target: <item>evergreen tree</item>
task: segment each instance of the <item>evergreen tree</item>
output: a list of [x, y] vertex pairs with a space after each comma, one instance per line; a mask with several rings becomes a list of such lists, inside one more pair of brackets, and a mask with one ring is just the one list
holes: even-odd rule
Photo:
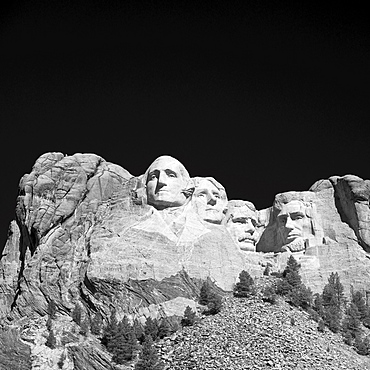
[[158, 328], [158, 336], [159, 338], [163, 338], [169, 336], [171, 333], [171, 328], [167, 319], [162, 319]]
[[82, 311], [80, 305], [78, 304], [76, 304], [72, 312], [72, 317], [73, 321], [75, 321], [79, 326], [81, 323], [82, 315]]
[[303, 284], [298, 285], [300, 286], [293, 287], [293, 288], [290, 293], [289, 291], [288, 297], [287, 297], [291, 304], [292, 304], [297, 307], [301, 307], [305, 309], [306, 309], [311, 306], [312, 302], [312, 291]]
[[153, 318], [149, 317], [146, 320], [146, 321], [144, 329], [145, 335], [150, 335], [154, 342], [158, 337], [158, 323], [156, 319], [151, 319]]
[[52, 300], [48, 302], [47, 312], [50, 318], [54, 320], [56, 317], [56, 305], [54, 301]]
[[137, 339], [141, 344], [144, 342], [145, 338], [145, 333], [143, 325], [136, 319], [135, 318], [133, 325], [134, 332]]
[[50, 330], [45, 345], [52, 349], [54, 349], [56, 346], [56, 339], [54, 333], [54, 331], [52, 330]]
[[326, 284], [323, 290], [322, 296], [323, 302], [323, 306], [336, 306], [339, 308], [343, 305], [344, 301], [344, 288], [340, 281], [340, 279], [338, 274], [337, 272], [335, 273], [331, 273], [331, 274], [328, 280], [328, 284]]
[[139, 356], [139, 359], [134, 368], [134, 370], [161, 370], [163, 369], [163, 365], [159, 362], [156, 349], [155, 349], [151, 335], [146, 335], [145, 338], [141, 352]]
[[267, 263], [267, 264], [264, 270], [263, 275], [266, 276], [270, 276], [271, 270], [271, 264]]
[[370, 328], [370, 310], [365, 301], [363, 294], [359, 291], [353, 291], [352, 289], [351, 300], [356, 306], [360, 315], [360, 319], [364, 325], [366, 327]]
[[324, 318], [324, 312], [323, 301], [322, 296], [318, 293], [316, 293], [314, 297], [315, 297], [314, 300], [313, 306], [314, 310], [318, 313], [321, 318]]
[[208, 309], [206, 313], [212, 315], [214, 315], [220, 312], [222, 308], [222, 299], [219, 295], [212, 293], [208, 299], [207, 307]]
[[235, 297], [248, 297], [256, 294], [256, 288], [254, 284], [254, 280], [253, 279], [247, 271], [243, 270], [239, 275], [239, 282], [237, 282], [234, 288], [234, 292], [233, 293]]
[[124, 317], [118, 324], [114, 335], [110, 339], [107, 344], [107, 350], [113, 354], [112, 360], [117, 363], [121, 364], [132, 359], [134, 351], [136, 348], [136, 338], [133, 327], [129, 323], [127, 317]]
[[109, 324], [104, 328], [102, 340], [101, 340], [103, 345], [107, 346], [108, 344], [115, 335], [117, 334], [118, 330], [118, 324], [115, 311], [114, 310], [111, 314], [109, 322]]
[[273, 286], [269, 285], [262, 290], [263, 298], [263, 300], [272, 304], [275, 304], [277, 301], [277, 295], [275, 290]]
[[301, 266], [300, 265], [295, 259], [293, 256], [294, 255], [291, 255], [288, 260], [287, 263], [287, 265], [284, 271], [283, 270], [283, 275], [284, 279], [289, 273], [295, 272], [298, 272]]
[[190, 306], [187, 306], [184, 312], [184, 316], [181, 321], [182, 326], [190, 326], [194, 325], [195, 321], [196, 313], [192, 310]]
[[370, 351], [370, 344], [369, 337], [362, 337], [359, 333], [355, 335], [354, 346], [355, 346], [357, 353], [359, 353], [361, 355], [369, 355]]
[[96, 313], [91, 321], [91, 333], [95, 335], [100, 335], [103, 324], [103, 320], [101, 315], [98, 311], [98, 313]]
[[341, 312], [340, 308], [335, 305], [331, 305], [326, 307], [325, 306], [324, 316], [324, 320], [325, 324], [329, 329], [335, 333], [339, 332], [339, 331], [341, 327]]
[[205, 281], [202, 286], [200, 291], [199, 304], [206, 306], [208, 304], [210, 295], [212, 294], [211, 288], [209, 283], [207, 282], [209, 281]]
[[80, 325], [80, 334], [84, 335], [85, 336], [86, 336], [89, 330], [89, 323], [88, 319], [86, 319], [82, 321]]

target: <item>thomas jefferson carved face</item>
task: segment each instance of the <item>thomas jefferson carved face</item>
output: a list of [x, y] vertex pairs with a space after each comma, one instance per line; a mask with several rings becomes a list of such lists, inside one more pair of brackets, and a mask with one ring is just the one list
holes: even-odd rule
[[[248, 202], [240, 201], [230, 201], [229, 204], [231, 206], [230, 213], [230, 218], [228, 222], [227, 227], [230, 233], [235, 241], [239, 246], [241, 250], [248, 251], [256, 251], [255, 245], [258, 239], [258, 234], [256, 230], [257, 220], [257, 212], [254, 207], [252, 203]], [[238, 202], [237, 204], [233, 204], [233, 202]]]
[[174, 158], [169, 156], [161, 156], [152, 163], [145, 174], [147, 190], [147, 200], [148, 204], [153, 205], [156, 209], [161, 210], [170, 207], [174, 207], [184, 205], [187, 199], [185, 192], [188, 183], [190, 179], [188, 172], [180, 162]]
[[307, 206], [303, 202], [296, 200], [291, 201], [282, 205], [281, 209], [277, 216], [278, 234], [280, 237], [283, 245], [292, 244], [292, 246], [297, 243], [297, 245], [293, 250], [298, 250], [304, 249], [304, 243], [303, 238], [310, 236], [312, 233], [312, 229], [310, 220], [307, 216], [306, 210]]
[[226, 193], [222, 185], [212, 178], [198, 178], [200, 177], [194, 179], [195, 189], [192, 200], [194, 207], [196, 211], [202, 219], [208, 222], [219, 224], [221, 223], [224, 217], [227, 206], [227, 200]]

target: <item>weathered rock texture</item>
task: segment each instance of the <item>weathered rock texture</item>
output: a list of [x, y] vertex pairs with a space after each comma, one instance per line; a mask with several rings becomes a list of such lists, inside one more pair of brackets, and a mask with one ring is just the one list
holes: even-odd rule
[[[311, 186], [310, 191], [304, 192], [290, 192], [277, 195], [273, 207], [260, 212], [264, 217], [265, 228], [257, 245], [257, 251], [268, 252], [265, 256], [276, 269], [283, 270], [289, 255], [293, 252], [296, 258], [302, 265], [301, 273], [304, 281], [314, 292], [321, 292], [331, 272], [338, 272], [347, 294], [350, 292], [351, 287], [369, 294], [370, 268], [370, 256], [367, 252], [368, 247], [365, 241], [368, 230], [366, 226], [370, 211], [364, 200], [369, 182], [354, 176], [349, 175], [342, 177], [332, 177], [328, 180], [320, 180]], [[310, 232], [306, 232], [304, 236], [305, 242], [302, 248], [284, 253], [276, 253], [282, 251], [282, 243], [279, 239], [278, 231], [279, 227], [277, 216], [277, 204], [283, 199], [288, 200], [293, 197], [295, 199], [299, 198], [303, 201], [309, 200], [311, 212], [310, 220], [312, 227]], [[354, 196], [354, 192], [359, 193], [361, 188], [362, 199], [360, 204], [358, 198]]]
[[[283, 269], [290, 254], [294, 253], [302, 265], [301, 273], [305, 283], [315, 291], [321, 290], [331, 272], [338, 272], [347, 291], [352, 285], [356, 289], [366, 290], [370, 281], [369, 238], [369, 182], [354, 176], [334, 177], [316, 182], [308, 192], [291, 192], [277, 195], [272, 208], [241, 215], [234, 210], [234, 217], [245, 225], [253, 221], [246, 232], [244, 226], [237, 230], [254, 236], [249, 248], [241, 248], [239, 236], [230, 234], [223, 204], [227, 202], [226, 191], [223, 197], [217, 194], [219, 187], [197, 188], [182, 164], [170, 157], [155, 161], [144, 175], [136, 177], [118, 165], [113, 164], [94, 154], [76, 154], [68, 157], [60, 153], [46, 153], [37, 160], [30, 174], [24, 175], [20, 182], [15, 221], [10, 224], [8, 241], [0, 251], [0, 318], [6, 331], [11, 324], [20, 331], [13, 338], [24, 338], [24, 332], [32, 348], [32, 355], [25, 353], [21, 361], [37, 361], [34, 351], [49, 353], [45, 345], [47, 308], [50, 301], [55, 301], [59, 319], [67, 328], [73, 308], [81, 306], [83, 319], [88, 321], [99, 312], [105, 324], [113, 311], [119, 320], [125, 315], [144, 321], [146, 317], [182, 316], [186, 306], [195, 307], [202, 281], [209, 279], [221, 290], [230, 291], [243, 268], [254, 276], [260, 276], [266, 263], [270, 263], [275, 270]], [[111, 358], [91, 340], [79, 345], [81, 338], [78, 334], [63, 345], [63, 330], [56, 330], [57, 340], [70, 369], [104, 368]], [[302, 234], [299, 239], [287, 232], [278, 234], [283, 222], [295, 218], [295, 208], [286, 206], [294, 197], [309, 207], [302, 225]], [[201, 213], [192, 200], [194, 193], [198, 196], [203, 208]], [[203, 215], [216, 211], [222, 216], [215, 219]], [[29, 322], [43, 320], [38, 328], [29, 327]], [[7, 363], [0, 358], [0, 367]], [[241, 205], [251, 205], [238, 200]]]

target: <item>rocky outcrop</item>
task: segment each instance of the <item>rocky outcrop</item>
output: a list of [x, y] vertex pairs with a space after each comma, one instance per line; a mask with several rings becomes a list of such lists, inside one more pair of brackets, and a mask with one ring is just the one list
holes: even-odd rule
[[[265, 265], [270, 264], [273, 270], [283, 270], [292, 252], [302, 265], [301, 272], [304, 283], [314, 291], [321, 291], [331, 272], [338, 272], [347, 292], [352, 287], [366, 292], [370, 280], [369, 239], [369, 181], [350, 175], [317, 181], [307, 192], [290, 192], [278, 194], [271, 208], [257, 211], [252, 203], [239, 200], [227, 202], [226, 189], [213, 178], [191, 178], [184, 166], [172, 157], [163, 156], [154, 161], [144, 175], [134, 176], [120, 166], [108, 162], [94, 154], [76, 154], [68, 157], [60, 153], [46, 153], [37, 160], [30, 174], [24, 175], [20, 182], [16, 208], [16, 220], [10, 225], [7, 243], [1, 250], [0, 269], [0, 319], [7, 325], [13, 325], [20, 330], [21, 337], [27, 330], [29, 338], [36, 338], [45, 328], [48, 303], [55, 302], [60, 321], [69, 320], [74, 307], [80, 307], [85, 320], [89, 321], [99, 312], [106, 323], [113, 312], [119, 320], [126, 314], [130, 319], [139, 318], [143, 323], [147, 317], [181, 316], [186, 306], [195, 307], [201, 284], [206, 278], [222, 291], [231, 291], [242, 269], [249, 271], [252, 276], [261, 276]], [[80, 343], [77, 335], [68, 344], [65, 356], [70, 365], [98, 369], [109, 363], [109, 357], [103, 348], [96, 353], [96, 341]], [[29, 323], [39, 319], [44, 320], [37, 329], [27, 329]], [[63, 331], [56, 332], [58, 342], [62, 343]], [[44, 341], [40, 345], [47, 352]]]
[[263, 302], [259, 297], [248, 299], [240, 299], [230, 298], [226, 300], [224, 309], [217, 315], [204, 318], [194, 326], [185, 328], [181, 332], [156, 344], [161, 360], [172, 370], [192, 369], [207, 370], [229, 369], [233, 370], [256, 369], [295, 369], [356, 370], [369, 369], [370, 361], [368, 357], [358, 355], [353, 349], [344, 344], [339, 334], [335, 334], [327, 330], [323, 333], [318, 332], [316, 322], [309, 319], [307, 313], [292, 307], [284, 302], [274, 305]]

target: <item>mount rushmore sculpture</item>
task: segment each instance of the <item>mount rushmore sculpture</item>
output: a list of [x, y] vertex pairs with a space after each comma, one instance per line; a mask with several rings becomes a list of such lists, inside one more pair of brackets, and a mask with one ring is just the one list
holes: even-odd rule
[[[284, 268], [288, 257], [293, 253], [300, 263], [303, 281], [315, 292], [323, 288], [331, 272], [338, 272], [347, 292], [351, 287], [366, 291], [370, 281], [370, 181], [351, 175], [331, 177], [317, 182], [307, 191], [277, 194], [271, 207], [258, 211], [250, 200], [228, 200], [225, 188], [214, 177], [192, 177], [182, 163], [170, 156], [162, 156], [153, 161], [142, 175], [134, 176], [121, 167], [93, 154], [76, 154], [68, 157], [61, 153], [46, 153], [36, 161], [30, 174], [24, 175], [20, 182], [16, 208], [16, 220], [11, 223], [7, 243], [2, 249], [0, 264], [0, 317], [16, 319], [34, 315], [45, 316], [49, 302], [54, 301], [60, 311], [69, 312], [77, 305], [81, 306], [88, 317], [98, 312], [106, 319], [114, 309], [119, 318], [125, 315], [134, 318], [181, 315], [187, 305], [194, 306], [201, 282], [208, 279], [220, 289], [230, 292], [242, 270], [247, 270], [253, 276], [261, 276], [268, 263], [276, 272]], [[253, 194], [246, 194], [246, 199], [253, 199]]]

